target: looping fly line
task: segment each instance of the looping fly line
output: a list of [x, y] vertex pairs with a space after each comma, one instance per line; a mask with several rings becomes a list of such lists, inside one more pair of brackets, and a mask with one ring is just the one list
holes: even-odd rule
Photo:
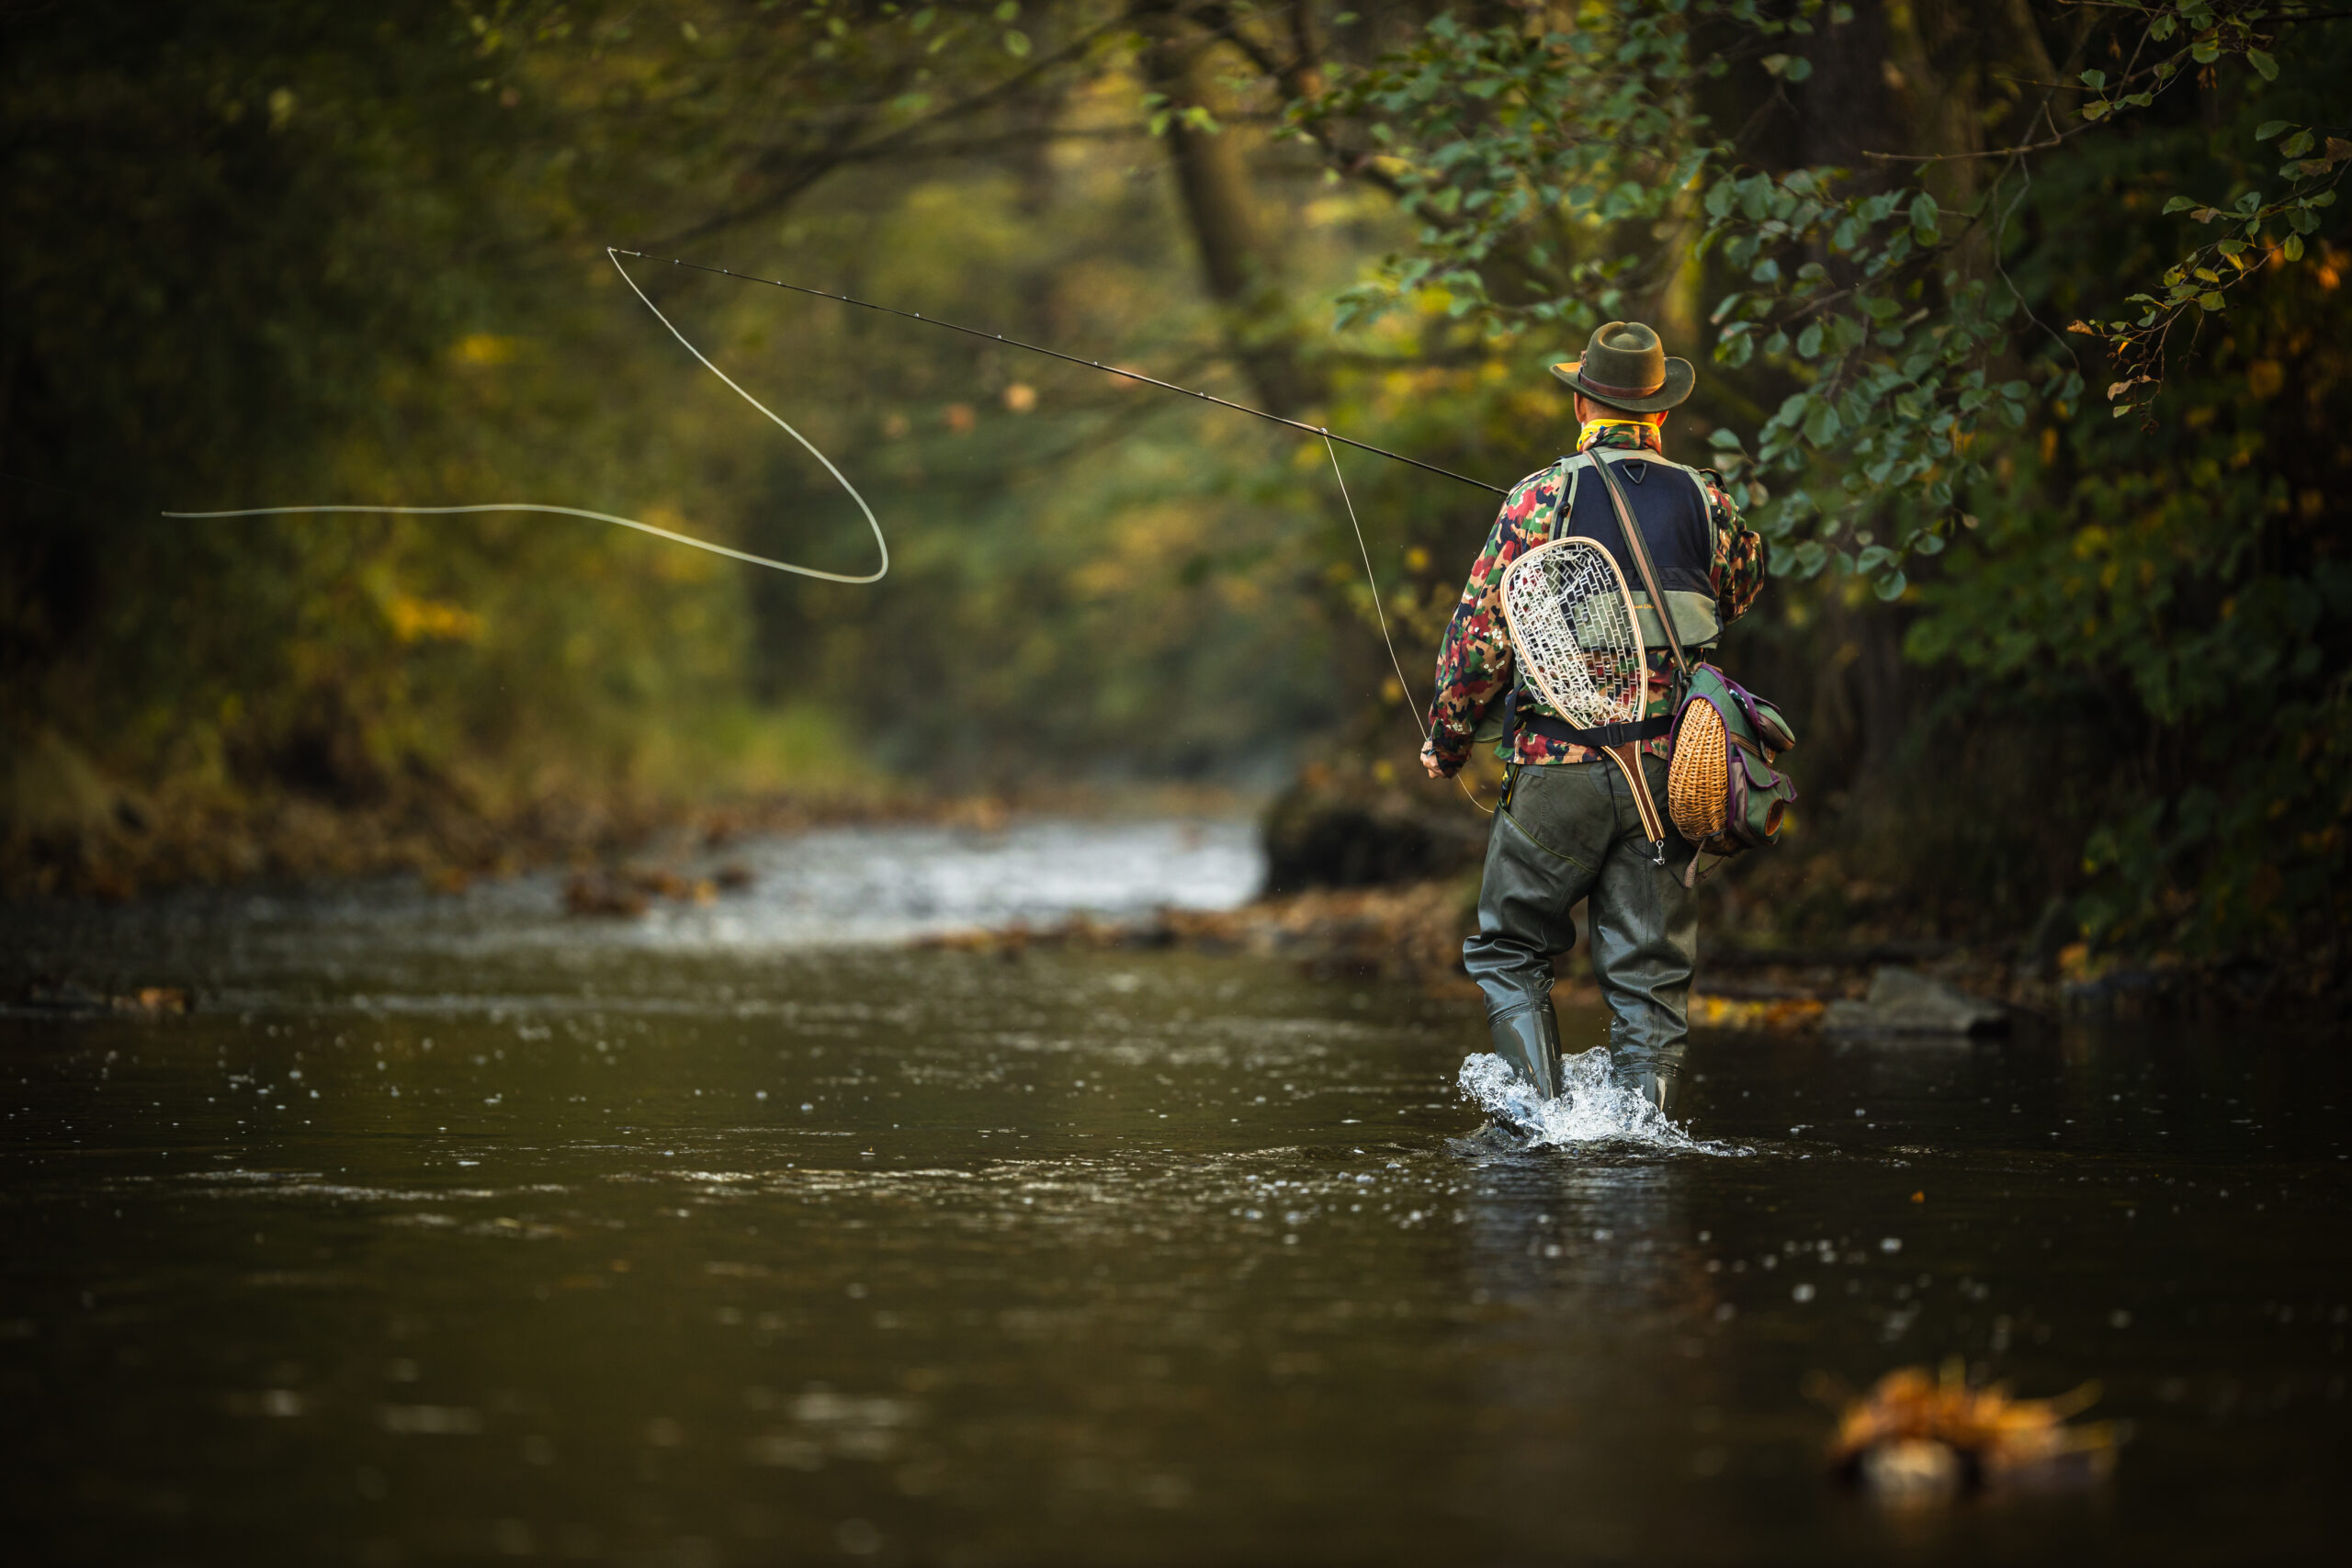
[[166, 512], [163, 515], [179, 518], [222, 518], [244, 516], [322, 513], [432, 515], [496, 513], [534, 513], [580, 517], [648, 534], [669, 541], [766, 569], [844, 584], [871, 584], [887, 575], [889, 562], [887, 541], [876, 514], [854, 484], [812, 442], [719, 369], [659, 310], [621, 264], [619, 251], [607, 246], [606, 255], [636, 295], [695, 359], [739, 396], [808, 450], [854, 499], [873, 532], [881, 561], [871, 574], [845, 574], [775, 559], [710, 542], [638, 520], [589, 510], [545, 503], [504, 502], [444, 506], [327, 504], [248, 508], [204, 512]]
[[[622, 264], [622, 255], [649, 260], [643, 253], [606, 246], [606, 255], [635, 295], [695, 359], [745, 401], [809, 452], [854, 501], [873, 533], [881, 561], [871, 574], [845, 574], [767, 558], [623, 516], [551, 503], [502, 502], [436, 506], [331, 503], [163, 513], [167, 517], [188, 519], [334, 513], [422, 515], [529, 513], [577, 517], [628, 529], [753, 566], [827, 581], [855, 585], [875, 583], [887, 575], [889, 564], [888, 543], [875, 512], [847, 476], [806, 436], [722, 371], [657, 307]], [[1319, 437], [1326, 446], [1363, 559], [1381, 634], [1401, 689], [1409, 693], [1388, 628], [1368, 549], [1340, 469], [1334, 443], [1341, 443], [1501, 495], [1505, 489], [1296, 420], [1244, 405], [1127, 369], [944, 321], [803, 286], [672, 258], [671, 265], [854, 306], [1054, 358], [1190, 397]], [[1464, 782], [1463, 791], [1480, 809], [1489, 811]], [[1427, 726], [1408, 702], [1426, 741]]]

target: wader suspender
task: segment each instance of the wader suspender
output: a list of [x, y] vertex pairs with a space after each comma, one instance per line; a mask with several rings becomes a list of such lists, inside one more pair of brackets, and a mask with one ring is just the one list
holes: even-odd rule
[[[1677, 697], [1690, 681], [1692, 667], [1673, 623], [1672, 609], [1662, 591], [1637, 520], [1634, 517], [1606, 458], [1596, 449], [1591, 454], [1592, 465], [1600, 474], [1649, 599], [1660, 623], [1679, 676]], [[1632, 785], [1646, 797], [1650, 795], [1639, 755], [1639, 741], [1606, 749], [1622, 757]], [[1654, 799], [1645, 799], [1647, 819], [1663, 823], [1666, 819]], [[1655, 840], [1653, 863], [1664, 865], [1665, 840]]]

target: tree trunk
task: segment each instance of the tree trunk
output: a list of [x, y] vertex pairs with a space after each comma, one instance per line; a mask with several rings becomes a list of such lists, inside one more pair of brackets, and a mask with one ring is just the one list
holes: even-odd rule
[[1270, 243], [1255, 201], [1243, 146], [1230, 129], [1206, 130], [1187, 121], [1186, 109], [1204, 110], [1215, 119], [1223, 102], [1215, 85], [1214, 39], [1171, 14], [1162, 14], [1143, 59], [1148, 79], [1170, 115], [1164, 137], [1184, 211], [1197, 247], [1204, 287], [1219, 308], [1227, 341], [1265, 409], [1293, 418], [1315, 400], [1320, 388], [1300, 362], [1301, 337], [1286, 309], [1280, 252]]

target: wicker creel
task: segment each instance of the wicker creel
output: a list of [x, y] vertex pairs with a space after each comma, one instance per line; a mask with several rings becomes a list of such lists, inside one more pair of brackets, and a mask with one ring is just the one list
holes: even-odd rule
[[1723, 832], [1726, 826], [1730, 741], [1721, 715], [1711, 702], [1694, 702], [1688, 706], [1677, 731], [1668, 781], [1668, 813], [1678, 831], [1690, 842], [1699, 845]]

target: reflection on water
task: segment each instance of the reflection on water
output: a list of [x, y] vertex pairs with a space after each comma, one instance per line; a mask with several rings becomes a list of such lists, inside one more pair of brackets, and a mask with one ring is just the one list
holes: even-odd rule
[[[703, 910], [654, 931], [560, 920], [544, 884], [436, 902], [398, 895], [190, 899], [110, 912], [8, 911], [8, 964], [198, 984], [199, 1010], [182, 1020], [4, 1018], [6, 1235], [0, 1292], [8, 1516], [40, 1560], [404, 1562], [511, 1556], [631, 1562], [1726, 1562], [2113, 1556], [2175, 1562], [2286, 1556], [2340, 1526], [2348, 1269], [2342, 1066], [2313, 1042], [2187, 1025], [1951, 1044], [1702, 1038], [1685, 1091], [1696, 1146], [1603, 1135], [1527, 1148], [1481, 1137], [1454, 1077], [1483, 1034], [1476, 1004], [1199, 953], [907, 952], [845, 938], [1076, 906], [1116, 882], [1134, 904], [1247, 892], [1247, 840], [1137, 829], [1202, 876], [1156, 886], [1092, 829], [1062, 826], [1028, 841], [1073, 864], [910, 893], [942, 840], [888, 838], [854, 908], [797, 904], [781, 864], [822, 865], [841, 841], [762, 848], [766, 904], [731, 934]], [[1816, 1472], [1827, 1417], [1796, 1393], [1815, 1368], [1852, 1381], [1950, 1353], [2042, 1393], [2096, 1376], [2135, 1434], [2109, 1495], [1906, 1519], [1831, 1492]], [[1604, 1036], [1599, 1015], [1566, 1020], [1572, 1047]], [[1240, 862], [1221, 885], [1192, 855]]]

